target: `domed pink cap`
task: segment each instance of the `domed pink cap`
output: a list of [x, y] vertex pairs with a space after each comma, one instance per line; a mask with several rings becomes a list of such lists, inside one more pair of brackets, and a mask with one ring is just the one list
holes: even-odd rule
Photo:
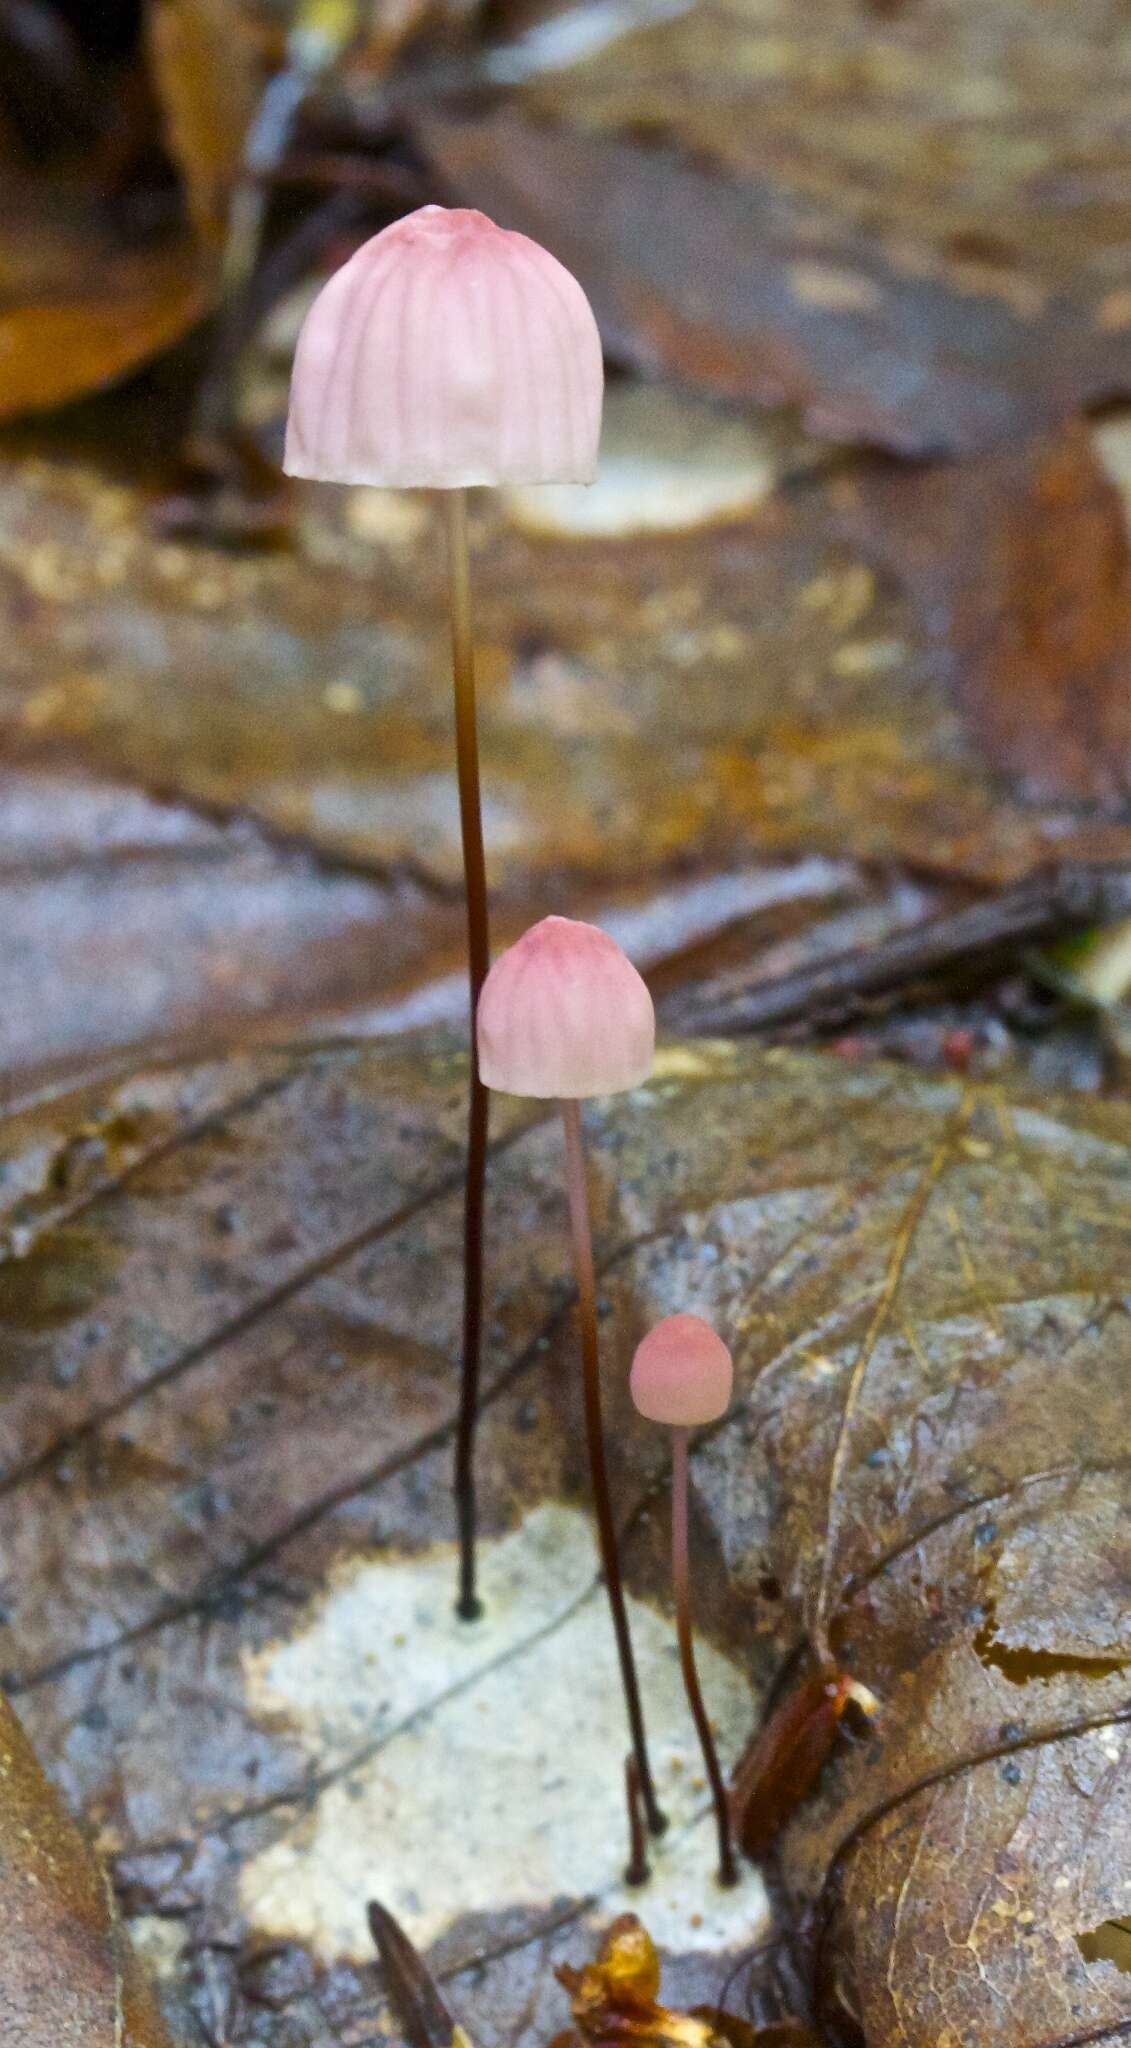
[[481, 992], [477, 1015], [479, 1074], [488, 1087], [525, 1097], [577, 1099], [615, 1093], [638, 1085], [650, 1076], [654, 1057], [655, 1023], [652, 1000], [641, 977], [616, 942], [598, 927], [552, 915], [536, 925], [494, 963]]
[[645, 1418], [674, 1427], [700, 1426], [724, 1415], [732, 1395], [733, 1371], [731, 1355], [725, 1343], [703, 1319], [691, 1314], [678, 1314], [662, 1320], [643, 1338], [635, 1353], [630, 1373], [630, 1392], [636, 1408]]
[[300, 331], [292, 378], [284, 468], [291, 475], [343, 483], [450, 488], [508, 482], [590, 482], [595, 472], [603, 392], [602, 351], [594, 317], [580, 285], [554, 257], [526, 236], [499, 228], [477, 211], [429, 205], [403, 218], [368, 241], [324, 286]]

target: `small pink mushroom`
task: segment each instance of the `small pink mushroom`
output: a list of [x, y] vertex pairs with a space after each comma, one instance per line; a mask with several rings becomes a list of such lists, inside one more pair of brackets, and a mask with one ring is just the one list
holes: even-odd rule
[[658, 1834], [666, 1825], [655, 1795], [623, 1592], [606, 1466], [601, 1405], [596, 1295], [580, 1099], [631, 1089], [649, 1077], [654, 1059], [655, 1016], [646, 985], [615, 941], [597, 927], [552, 915], [532, 928], [493, 964], [479, 1000], [478, 1037], [481, 1071], [488, 1086], [509, 1093], [559, 1099], [565, 1136], [567, 1190], [578, 1297], [587, 1446], [605, 1581], [616, 1640], [638, 1786], [651, 1831]]
[[481, 1074], [490, 1088], [526, 1097], [577, 1100], [624, 1091], [642, 1083], [651, 1074], [655, 1047], [655, 1012], [645, 983], [617, 943], [599, 927], [553, 915], [535, 925], [494, 964], [480, 999], [478, 1025]]
[[602, 350], [594, 317], [580, 285], [547, 250], [472, 210], [429, 205], [405, 216], [366, 242], [320, 291], [301, 329], [292, 376], [285, 459], [288, 474], [330, 482], [440, 489], [447, 513], [457, 766], [466, 893], [472, 1052], [464, 1238], [464, 1325], [455, 1483], [460, 1543], [459, 1613], [470, 1620], [480, 1612], [475, 1587], [474, 1435], [477, 1415], [482, 1312], [482, 1253], [488, 1120], [488, 1093], [477, 1062], [474, 1016], [489, 964], [488, 906], [479, 776], [466, 487], [511, 482], [590, 481], [595, 473], [603, 397]]
[[304, 321], [295, 357], [284, 466], [291, 475], [345, 483], [451, 489], [508, 482], [591, 481], [595, 473], [603, 394], [602, 350], [594, 316], [579, 283], [550, 253], [524, 235], [500, 228], [479, 211], [430, 205], [409, 214], [367, 241], [325, 285]]
[[630, 1373], [630, 1391], [635, 1406], [644, 1417], [674, 1428], [698, 1427], [720, 1418], [729, 1406], [733, 1385], [733, 1367], [730, 1351], [715, 1331], [697, 1315], [682, 1313], [664, 1319], [652, 1329], [637, 1348]]
[[726, 1411], [732, 1394], [733, 1370], [730, 1351], [708, 1323], [693, 1314], [679, 1314], [662, 1321], [647, 1334], [636, 1350], [630, 1373], [630, 1393], [639, 1413], [670, 1428], [672, 1433], [672, 1565], [680, 1658], [685, 1687], [701, 1746], [715, 1810], [719, 1847], [719, 1882], [733, 1886], [738, 1876], [732, 1841], [729, 1805], [695, 1663], [691, 1614], [688, 1527], [688, 1430], [718, 1420]]

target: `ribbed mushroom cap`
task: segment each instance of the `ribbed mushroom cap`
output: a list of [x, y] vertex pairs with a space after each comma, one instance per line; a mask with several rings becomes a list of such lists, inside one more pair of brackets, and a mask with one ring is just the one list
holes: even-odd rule
[[636, 1408], [646, 1418], [672, 1427], [695, 1427], [714, 1421], [725, 1413], [732, 1395], [733, 1369], [730, 1350], [710, 1325], [696, 1315], [683, 1313], [661, 1320], [642, 1340], [635, 1353], [630, 1373], [630, 1392]]
[[284, 468], [292, 475], [342, 483], [450, 488], [481, 484], [591, 481], [595, 472], [603, 392], [602, 352], [594, 317], [580, 285], [556, 259], [528, 237], [499, 228], [479, 211], [430, 205], [408, 215], [373, 237], [331, 278], [316, 299], [301, 329], [292, 376]]
[[552, 915], [536, 925], [494, 963], [481, 992], [477, 1017], [479, 1069], [483, 1081], [493, 1089], [526, 1097], [579, 1099], [629, 1090], [649, 1077], [654, 1059], [655, 1024], [652, 1000], [641, 977], [616, 942], [598, 927]]

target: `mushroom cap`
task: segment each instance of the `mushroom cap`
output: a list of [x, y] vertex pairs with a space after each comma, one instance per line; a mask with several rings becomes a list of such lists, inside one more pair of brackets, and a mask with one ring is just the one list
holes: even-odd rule
[[602, 351], [594, 316], [579, 283], [552, 255], [521, 233], [501, 229], [479, 211], [430, 205], [409, 214], [368, 240], [324, 286], [302, 325], [293, 368], [284, 466], [289, 475], [342, 483], [450, 488], [482, 484], [591, 481], [595, 472], [603, 393]]
[[726, 1345], [709, 1324], [694, 1314], [680, 1313], [662, 1320], [643, 1338], [635, 1353], [630, 1373], [630, 1392], [637, 1410], [648, 1419], [673, 1427], [690, 1427], [706, 1424], [724, 1415], [730, 1402], [733, 1384], [732, 1357]]
[[480, 1076], [489, 1088], [527, 1097], [576, 1099], [611, 1094], [637, 1086], [650, 1076], [654, 1057], [655, 1023], [652, 1000], [642, 979], [615, 940], [596, 926], [552, 915], [534, 926], [493, 964], [480, 995], [477, 1016], [477, 1047]]

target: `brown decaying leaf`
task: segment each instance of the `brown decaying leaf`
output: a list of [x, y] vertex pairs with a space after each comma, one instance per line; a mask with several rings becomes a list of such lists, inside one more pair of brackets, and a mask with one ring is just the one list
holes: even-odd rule
[[747, 1855], [758, 1861], [764, 1860], [795, 1811], [809, 1796], [833, 1750], [846, 1706], [853, 1700], [869, 1714], [876, 1710], [875, 1698], [845, 1674], [827, 1666], [793, 1682], [737, 1768], [730, 1795], [735, 1835]]
[[34, 175], [3, 164], [4, 200], [0, 255], [0, 421], [52, 407], [108, 383], [177, 340], [207, 307], [207, 292], [195, 246], [181, 230], [141, 247], [132, 247], [109, 227], [95, 196], [48, 173]]
[[[115, 223], [107, 203], [105, 165], [90, 148], [84, 161], [49, 159], [35, 170], [4, 154], [0, 166], [4, 195], [0, 258], [0, 421], [52, 408], [111, 383], [173, 344], [210, 308], [217, 284], [216, 252], [258, 82], [242, 8], [228, 0], [153, 0], [145, 15], [151, 80], [170, 154], [182, 176], [192, 231], [176, 222], [145, 236]], [[142, 90], [120, 72], [108, 90], [138, 98]]]
[[208, 1039], [268, 1014], [278, 1030], [294, 1029], [291, 1020], [396, 995], [416, 979], [459, 969], [460, 905], [432, 897], [410, 879], [348, 870], [272, 842], [251, 825], [214, 820], [180, 803], [163, 803], [106, 777], [34, 772], [0, 774], [0, 903], [14, 964], [0, 1000], [0, 1064], [10, 1073], [82, 1062], [127, 1044]]
[[1101, 472], [1084, 425], [1078, 422], [1051, 440], [1023, 444], [980, 462], [934, 467], [897, 480], [879, 471], [844, 493], [848, 530], [914, 592], [946, 674], [984, 754], [1018, 792], [1038, 801], [1064, 798], [1125, 804], [1131, 777], [1131, 560], [1121, 498]]
[[[825, 1602], [833, 1647], [882, 1699], [867, 1742], [845, 1743], [780, 1843], [786, 1907], [817, 1929], [826, 2025], [860, 2009], [870, 2048], [936, 2048], [940, 2039], [1034, 2048], [1131, 2020], [1131, 1979], [1077, 1939], [1128, 1914], [1129, 1504], [1131, 1328], [1122, 1291], [1131, 1218], [1131, 1113], [1121, 1104], [1017, 1096], [810, 1057], [714, 1047], [664, 1053], [654, 1086], [592, 1115], [608, 1405], [635, 1593], [664, 1600], [666, 1516], [632, 1513], [661, 1479], [653, 1434], [632, 1421], [623, 1376], [641, 1330], [677, 1305], [709, 1315], [734, 1338], [737, 1402], [692, 1459], [703, 1631], [767, 1678]], [[293, 1827], [317, 1828], [326, 1788], [350, 1760], [248, 1707], [241, 1654], [282, 1635], [334, 1561], [449, 1533], [448, 1447], [457, 1345], [462, 1068], [433, 1050], [283, 1047], [46, 1100], [7, 1125], [7, 1178], [19, 1253], [0, 1268], [9, 1387], [0, 1514], [13, 1681], [40, 1745], [72, 1798], [120, 1844], [118, 1870], [136, 1910], [184, 1913], [230, 1962], [246, 2042], [268, 2043], [283, 2010], [296, 2048], [372, 2030], [372, 1987], [352, 1964], [321, 1972], [296, 1944], [270, 2008], [241, 1991], [270, 1932], [245, 1925], [235, 1896], [240, 1870]], [[561, 1315], [560, 1155], [552, 1125], [501, 1121], [492, 1169], [491, 1333], [482, 1466], [485, 1528], [506, 1528], [535, 1503], [580, 1489], [571, 1331]], [[533, 2047], [561, 2024], [545, 1991], [553, 1963], [578, 1960], [580, 1901], [500, 1902], [499, 1919], [454, 1920], [429, 1959], [471, 2035]], [[736, 1959], [670, 1956], [666, 1980], [676, 2010], [712, 2003]], [[194, 1947], [169, 1985], [172, 2000], [195, 1998]], [[610, 1798], [620, 1810], [620, 1751], [610, 1759]]]
[[169, 2048], [167, 2033], [118, 1915], [110, 1879], [44, 1775], [15, 1713], [0, 1693], [0, 1923], [3, 1929], [3, 1958], [0, 1967], [0, 2031], [6, 2048], [161, 2048]]
[[1129, 168], [1122, 119], [1129, 60], [1105, 0], [1081, 0], [1069, 18], [1056, 0], [956, 0], [945, 8], [905, 7], [881, 22], [856, 0], [800, 9], [793, 0], [712, 1], [662, 12], [570, 60], [563, 42], [547, 36], [541, 71], [535, 39], [495, 59], [495, 77], [518, 81], [507, 107], [465, 127], [422, 113], [426, 145], [460, 194], [557, 247], [590, 288], [611, 339], [637, 361], [733, 395], [801, 404], [813, 429], [841, 440], [870, 440], [905, 453], [959, 452], [1004, 443], [1127, 386], [1126, 336], [1131, 306], [1120, 261], [1124, 229], [1112, 197]]
[[474, 121], [423, 116], [418, 129], [430, 159], [460, 198], [553, 247], [579, 276], [593, 303], [608, 347], [647, 374], [667, 374], [730, 399], [799, 407], [809, 431], [835, 441], [874, 444], [908, 456], [977, 451], [1048, 427], [1083, 398], [1113, 394], [1128, 384], [1123, 338], [1092, 334], [1075, 316], [1032, 324], [990, 292], [980, 301], [911, 265], [903, 276], [871, 235], [825, 229], [809, 201], [766, 179], [745, 182], [689, 164], [669, 148], [536, 125], [508, 110]]

